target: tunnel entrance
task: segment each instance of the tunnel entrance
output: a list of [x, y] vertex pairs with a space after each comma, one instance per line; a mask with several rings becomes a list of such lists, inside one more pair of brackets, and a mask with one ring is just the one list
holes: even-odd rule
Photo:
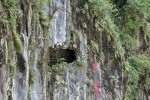
[[50, 57], [49, 62], [49, 66], [56, 65], [54, 64], [64, 62], [71, 63], [76, 60], [75, 50], [74, 52], [74, 50], [66, 49], [62, 49], [50, 48], [49, 50], [50, 52], [49, 59]]

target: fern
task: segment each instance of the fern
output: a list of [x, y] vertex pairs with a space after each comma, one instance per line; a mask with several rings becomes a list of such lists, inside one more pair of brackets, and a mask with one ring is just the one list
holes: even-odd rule
[[[127, 100], [131, 99], [129, 100], [139, 99], [135, 97], [139, 96], [138, 95], [138, 92], [136, 91], [138, 91], [140, 86], [144, 84], [139, 82], [141, 81], [141, 80], [141, 76], [145, 76], [146, 74], [150, 73], [150, 58], [149, 56], [141, 55], [132, 55], [132, 56], [128, 58], [127, 62], [125, 64], [125, 69], [128, 75], [128, 83], [125, 99]], [[145, 77], [145, 79], [142, 79], [143, 80], [145, 80], [144, 85], [144, 86], [148, 86], [149, 85], [148, 81], [149, 83], [149, 77]]]

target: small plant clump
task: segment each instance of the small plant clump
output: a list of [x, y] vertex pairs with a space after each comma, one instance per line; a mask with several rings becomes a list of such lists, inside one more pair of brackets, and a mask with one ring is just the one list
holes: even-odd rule
[[79, 39], [80, 34], [78, 30], [74, 29], [72, 29], [71, 32], [76, 39]]
[[68, 70], [67, 65], [67, 63], [65, 62], [60, 62], [56, 64], [51, 66], [47, 66], [48, 70], [48, 72], [52, 73], [53, 74], [59, 74], [57, 75], [62, 74], [64, 73], [64, 72]]
[[78, 61], [76, 62], [78, 67], [83, 68], [85, 68], [87, 65], [85, 61], [76, 60]]
[[32, 84], [35, 82], [35, 71], [31, 70], [29, 72], [29, 83]]
[[17, 53], [22, 53], [23, 49], [22, 44], [22, 42], [20, 38], [19, 34], [18, 34], [14, 32], [13, 34], [14, 44], [15, 48]]
[[91, 40], [91, 42], [90, 40], [91, 46], [93, 50], [93, 51], [98, 53], [99, 51], [99, 46], [95, 41]]

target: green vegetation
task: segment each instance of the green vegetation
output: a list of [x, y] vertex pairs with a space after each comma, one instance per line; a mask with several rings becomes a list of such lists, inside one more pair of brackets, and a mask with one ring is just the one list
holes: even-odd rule
[[14, 32], [13, 33], [14, 45], [17, 53], [22, 53], [23, 47], [22, 46], [22, 42], [19, 36], [20, 35]]
[[138, 92], [136, 92], [140, 90], [143, 85], [148, 93], [148, 87], [150, 84], [149, 82], [148, 84], [149, 79], [150, 67], [150, 59], [149, 55], [147, 58], [145, 55], [134, 55], [130, 57], [129, 57], [126, 63], [125, 69], [128, 75], [128, 85], [126, 94], [125, 99], [128, 100], [132, 100], [136, 98], [137, 99], [139, 99], [135, 97], [138, 97]]
[[20, 12], [17, 7], [16, 5], [18, 4], [18, 0], [8, 0], [7, 2], [7, 0], [3, 2], [3, 5], [5, 9], [7, 12], [8, 18], [7, 18], [9, 23], [13, 38], [15, 47], [17, 53], [22, 53], [22, 48], [23, 50], [22, 43], [22, 42], [19, 35], [16, 30], [17, 24], [17, 19], [20, 14]]
[[35, 71], [34, 70], [30, 70], [29, 73], [29, 83], [30, 85], [34, 83], [35, 79]]
[[78, 67], [85, 68], [87, 67], [87, 65], [85, 61], [83, 61], [77, 60], [76, 62]]
[[106, 35], [110, 35], [112, 41], [112, 45], [114, 50], [114, 55], [117, 59], [119, 57], [123, 58], [125, 53], [124, 47], [123, 46], [127, 47], [131, 47], [131, 46], [135, 48], [138, 47], [139, 43], [138, 34], [141, 33], [141, 28], [144, 28], [143, 31], [145, 41], [148, 45], [149, 32], [149, 28], [150, 24], [148, 20], [149, 18], [149, 13], [150, 9], [149, 4], [149, 0], [127, 0], [127, 3], [125, 0], [119, 1], [103, 0], [105, 1], [95, 0], [86, 0], [83, 6], [79, 7], [81, 9], [77, 9], [77, 13], [84, 15], [82, 20], [81, 18], [81, 22], [82, 24], [81, 26], [83, 29], [85, 29], [85, 27], [83, 27], [82, 26], [86, 26], [86, 28], [86, 29], [91, 30], [89, 29], [88, 29], [87, 22], [89, 22], [92, 20], [95, 22], [93, 23], [95, 28], [98, 32], [96, 33], [100, 33], [104, 31]]
[[93, 80], [89, 79], [88, 83], [87, 81], [87, 86], [91, 88], [89, 89], [93, 89], [94, 88], [94, 84]]
[[[91, 35], [90, 36], [90, 43], [93, 49], [94, 49], [93, 52], [97, 51], [101, 49], [98, 44], [99, 43], [96, 37], [96, 36], [92, 38], [96, 33], [97, 37], [102, 35], [99, 34], [101, 34], [106, 36], [110, 36], [109, 42], [111, 42], [112, 50], [114, 54], [114, 59], [119, 59], [122, 65], [120, 69], [123, 71], [125, 65], [125, 71], [123, 72], [128, 78], [126, 86], [127, 88], [125, 98], [127, 100], [133, 100], [137, 99], [138, 92], [141, 88], [139, 87], [144, 86], [147, 92], [149, 83], [150, 80], [148, 75], [150, 72], [150, 59], [149, 55], [139, 54], [138, 55], [136, 51], [133, 51], [138, 48], [138, 51], [141, 47], [141, 43], [139, 42], [142, 42], [142, 47], [149, 46], [150, 42], [150, 0], [98, 0], [87, 0], [83, 2], [84, 4], [76, 9], [76, 11], [78, 15], [80, 14], [81, 19], [77, 19], [82, 23], [78, 23], [87, 33], [91, 33], [91, 25], [87, 24], [92, 21], [93, 26], [94, 30], [97, 30]], [[132, 54], [125, 57], [125, 54], [128, 54], [128, 49], [132, 50]], [[140, 52], [140, 53], [145, 52], [143, 48]], [[147, 76], [148, 77], [144, 77], [146, 74]]]
[[93, 50], [93, 51], [98, 53], [99, 51], [99, 46], [95, 41], [91, 40], [90, 43], [91, 43], [91, 47]]
[[[112, 3], [111, 4], [109, 0], [102, 1], [96, 0], [88, 0], [82, 8], [80, 12], [86, 16], [85, 21], [82, 21], [84, 22], [82, 23], [87, 22], [91, 20], [91, 17], [94, 21], [94, 25], [95, 29], [99, 32], [105, 31], [106, 34], [110, 35], [113, 41], [111, 42], [113, 42], [113, 46], [115, 53], [114, 53], [115, 55], [113, 56], [118, 57], [123, 57], [124, 53], [124, 49], [123, 49], [121, 41], [119, 37], [120, 37], [120, 33], [119, 29], [115, 23], [114, 17], [113, 14], [117, 12], [117, 8], [116, 10], [115, 7]], [[89, 18], [90, 16], [90, 20]]]
[[76, 39], [79, 39], [80, 34], [78, 30], [74, 29], [72, 29], [71, 32], [72, 35], [73, 33], [73, 37]]
[[66, 62], [59, 62], [56, 64], [51, 66], [47, 66], [48, 73], [49, 72], [53, 74], [57, 74], [58, 75], [63, 73], [68, 70], [67, 69], [67, 67], [68, 69], [67, 64]]
[[8, 23], [8, 20], [7, 20], [3, 18], [2, 19], [0, 15], [0, 23]]
[[[147, 49], [144, 52], [144, 47], [150, 45], [150, 0], [80, 0], [84, 2], [81, 6], [76, 9], [77, 13], [77, 17], [79, 22], [77, 22], [78, 28], [82, 28], [87, 35], [89, 41], [87, 41], [90, 45], [92, 49], [91, 53], [92, 52], [99, 54], [99, 51], [103, 49], [100, 47], [99, 43], [102, 44], [99, 39], [103, 39], [109, 36], [110, 37], [109, 42], [106, 38], [106, 41], [101, 41], [107, 44], [111, 45], [111, 50], [113, 53], [113, 57], [110, 53], [111, 57], [123, 65], [120, 67], [127, 78], [127, 83], [125, 87], [128, 89], [125, 92], [125, 100], [133, 100], [138, 99], [138, 93], [143, 85], [145, 94], [147, 93], [150, 85], [150, 79], [149, 75], [150, 71], [150, 58], [149, 54], [143, 54]], [[11, 42], [8, 37], [7, 41], [9, 40], [8, 50], [9, 59], [8, 65], [10, 69], [11, 83], [12, 84], [14, 74], [15, 62], [15, 58], [12, 52], [15, 48], [17, 53], [21, 54], [23, 50], [23, 47], [21, 39], [20, 34], [17, 29], [17, 22], [19, 18], [23, 16], [22, 12], [19, 7], [19, 0], [2, 0], [2, 5], [4, 9], [6, 15], [0, 17], [0, 23], [7, 24], [8, 28], [7, 33], [11, 32], [12, 40], [15, 42]], [[50, 18], [45, 11], [48, 4], [50, 4], [50, 0], [29, 0], [30, 3], [32, 3], [33, 16], [32, 21], [33, 26], [36, 27], [33, 31], [37, 29], [42, 26], [43, 33], [48, 39], [47, 33], [48, 31]], [[52, 66], [48, 66], [48, 71], [52, 73], [58, 75], [63, 73], [68, 70], [66, 62], [63, 61], [66, 59], [59, 59], [57, 64]], [[36, 41], [36, 37], [35, 33], [31, 38], [30, 43], [30, 49], [35, 47], [40, 41]], [[32, 70], [30, 70], [29, 75], [29, 84], [33, 84], [35, 80], [35, 72]], [[80, 39], [80, 32], [75, 29], [72, 29], [71, 32], [76, 39]], [[76, 65], [82, 68], [83, 67], [87, 67], [86, 62], [78, 60]], [[31, 55], [30, 66], [34, 64], [35, 57]], [[43, 43], [45, 47], [42, 54], [48, 49], [47, 41]], [[23, 68], [23, 59], [19, 59], [19, 54], [18, 61]], [[114, 75], [111, 78], [112, 83], [117, 80]], [[125, 56], [126, 53], [127, 55], [130, 48], [133, 53], [130, 55]], [[92, 81], [89, 81], [89, 86], [93, 87]], [[101, 57], [104, 63], [107, 57]], [[136, 53], [135, 49], [142, 50], [137, 52]], [[42, 63], [45, 62], [42, 58]], [[15, 44], [13, 48], [13, 43]], [[42, 56], [43, 58], [46, 54]]]
[[12, 78], [14, 76], [14, 72], [15, 64], [13, 60], [11, 59], [10, 58], [9, 62], [10, 74]]
[[49, 27], [49, 22], [51, 18], [49, 16], [46, 12], [47, 7], [46, 9], [46, 7], [49, 5], [50, 5], [51, 0], [35, 0], [31, 1], [33, 2], [33, 7], [34, 15], [35, 15], [38, 17], [34, 19], [40, 20], [39, 21], [43, 29], [43, 33], [45, 36], [47, 32]]

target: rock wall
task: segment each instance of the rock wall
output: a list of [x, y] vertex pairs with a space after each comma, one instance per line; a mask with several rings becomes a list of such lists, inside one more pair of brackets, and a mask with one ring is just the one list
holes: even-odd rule
[[[113, 51], [109, 47], [111, 44], [109, 40], [110, 36], [102, 32], [96, 36], [96, 30], [93, 29], [93, 21], [89, 22], [88, 27], [90, 31], [85, 31], [85, 27], [81, 27], [80, 18], [84, 16], [77, 15], [78, 6], [80, 6], [86, 1], [82, 0], [34, 0], [1, 0], [0, 3], [0, 100], [123, 100], [125, 91], [124, 87], [123, 78], [123, 72], [121, 68], [122, 64], [120, 58], [116, 59], [113, 55]], [[57, 49], [69, 49], [75, 52], [76, 59], [70, 63], [66, 63], [64, 59], [57, 56], [62, 54], [64, 52], [51, 52], [50, 48]], [[52, 59], [50, 55], [55, 55], [54, 62], [58, 63], [53, 65], [50, 60]], [[95, 40], [98, 44], [93, 41], [91, 40]]]

